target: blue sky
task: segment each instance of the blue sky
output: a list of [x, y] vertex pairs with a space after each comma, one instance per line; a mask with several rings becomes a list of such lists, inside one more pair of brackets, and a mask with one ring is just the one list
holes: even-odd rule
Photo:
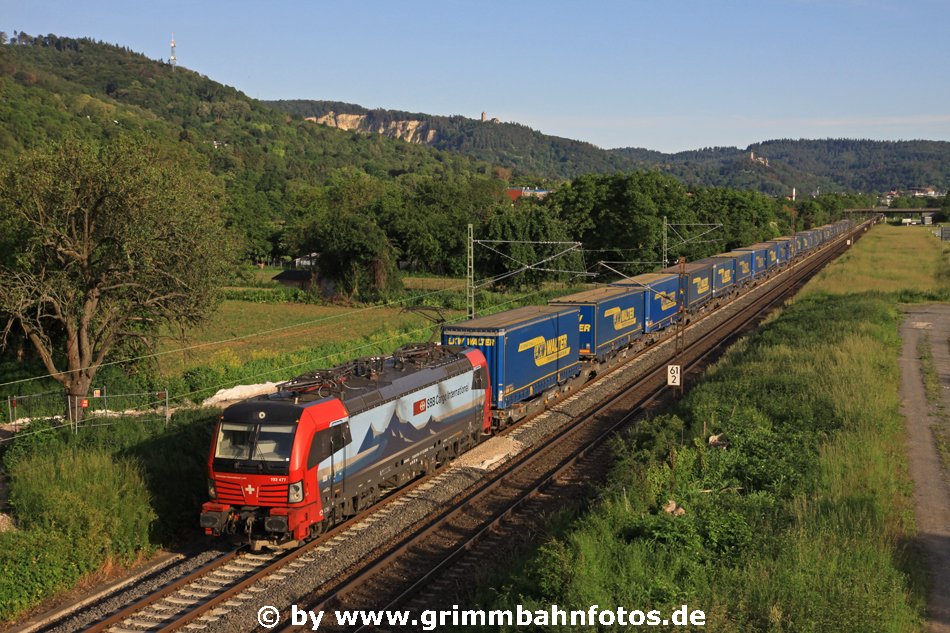
[[259, 99], [327, 99], [416, 112], [477, 117], [485, 110], [490, 117], [522, 123], [549, 134], [589, 141], [606, 148], [632, 146], [671, 152], [720, 145], [739, 146], [774, 138], [950, 139], [950, 0], [705, 0], [547, 1], [375, 0], [323, 2], [250, 2], [62, 0], [0, 0], [0, 30], [97, 38], [157, 58], [168, 58], [171, 33], [175, 36], [179, 63]]

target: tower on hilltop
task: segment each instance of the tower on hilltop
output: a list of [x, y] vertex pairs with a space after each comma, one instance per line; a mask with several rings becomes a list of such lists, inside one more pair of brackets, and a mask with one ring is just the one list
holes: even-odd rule
[[174, 34], [172, 33], [171, 43], [170, 41], [171, 52], [169, 60], [173, 70], [175, 69], [177, 62], [175, 51], [176, 44], [175, 43]]

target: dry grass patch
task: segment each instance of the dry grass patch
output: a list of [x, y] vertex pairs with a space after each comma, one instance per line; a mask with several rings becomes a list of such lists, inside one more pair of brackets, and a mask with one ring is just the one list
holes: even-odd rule
[[950, 285], [948, 278], [947, 248], [928, 228], [885, 226], [874, 227], [832, 265], [827, 267], [805, 286], [802, 293], [825, 292], [832, 294], [852, 294], [868, 292], [894, 292], [910, 290], [927, 293], [945, 291]]
[[[212, 318], [204, 326], [187, 331], [189, 350], [160, 356], [161, 372], [166, 375], [177, 374], [196, 366], [212, 363], [234, 365], [282, 353], [291, 353], [314, 348], [326, 343], [338, 343], [360, 339], [385, 329], [397, 329], [407, 325], [416, 328], [423, 328], [428, 322], [418, 315], [402, 312], [396, 308], [366, 307], [360, 308], [281, 303], [277, 304], [263, 304], [235, 301], [224, 301]], [[182, 346], [178, 340], [167, 340], [158, 351], [174, 350]]]

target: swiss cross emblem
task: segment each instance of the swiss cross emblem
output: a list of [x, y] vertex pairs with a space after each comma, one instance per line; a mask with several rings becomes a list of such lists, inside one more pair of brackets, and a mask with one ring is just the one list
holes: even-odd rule
[[248, 484], [244, 489], [248, 496], [253, 495], [256, 489], [250, 484]]
[[415, 402], [413, 406], [413, 415], [417, 415], [422, 413], [426, 411], [426, 399], [422, 399]]

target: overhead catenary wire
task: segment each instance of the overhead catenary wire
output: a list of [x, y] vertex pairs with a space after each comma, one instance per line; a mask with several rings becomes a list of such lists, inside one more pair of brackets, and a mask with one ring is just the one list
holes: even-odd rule
[[[407, 302], [420, 300], [430, 296], [464, 287], [463, 282], [455, 285], [422, 294], [389, 301], [318, 318], [308, 321], [250, 333], [225, 339], [186, 346], [118, 360], [105, 362], [97, 366], [97, 368], [129, 363], [172, 354], [176, 354], [257, 337], [288, 330], [310, 326], [350, 316], [372, 310], [389, 307]], [[68, 370], [0, 383], [0, 387], [4, 387], [74, 373], [82, 370]]]

